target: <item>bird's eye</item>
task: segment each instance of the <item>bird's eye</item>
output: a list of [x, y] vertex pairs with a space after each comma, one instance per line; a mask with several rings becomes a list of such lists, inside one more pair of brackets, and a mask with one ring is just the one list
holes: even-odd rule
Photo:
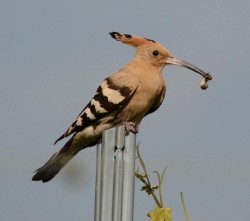
[[155, 56], [158, 56], [159, 52], [155, 50], [156, 51], [154, 51], [151, 53]]

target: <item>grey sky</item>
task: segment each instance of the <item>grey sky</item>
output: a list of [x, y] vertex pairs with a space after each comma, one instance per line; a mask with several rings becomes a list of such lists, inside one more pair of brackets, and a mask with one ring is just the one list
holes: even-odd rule
[[[129, 1], [86, 1], [72, 0], [14, 1], [1, 0], [0, 5], [0, 124], [0, 187], [0, 216], [2, 221], [47, 220], [93, 220], [95, 172], [95, 147], [84, 150], [52, 181], [47, 184], [31, 182], [33, 171], [43, 164], [65, 141], [61, 142], [54, 147], [53, 143], [67, 128], [93, 95], [100, 82], [107, 76], [119, 69], [133, 57], [134, 49], [111, 39], [107, 32], [114, 31], [143, 36], [160, 42], [168, 48], [174, 56], [188, 61], [213, 75], [214, 79], [205, 92], [199, 89], [200, 77], [189, 70], [178, 67], [169, 67], [164, 70], [164, 77], [167, 81], [168, 87], [166, 99], [158, 111], [143, 120], [137, 140], [140, 144], [142, 154], [150, 171], [161, 170], [167, 165], [164, 196], [167, 207], [173, 208], [173, 220], [184, 220], [179, 193], [183, 191], [191, 220], [249, 220], [250, 180], [249, 116], [250, 110], [249, 93], [250, 71], [249, 63], [250, 43], [250, 2], [246, 0], [223, 0]], [[147, 220], [146, 213], [155, 207], [153, 200], [140, 191], [140, 183], [136, 181], [135, 220]]]

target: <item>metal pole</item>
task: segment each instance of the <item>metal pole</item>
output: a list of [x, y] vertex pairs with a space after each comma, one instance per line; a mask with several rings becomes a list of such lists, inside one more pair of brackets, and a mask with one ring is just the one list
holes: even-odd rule
[[103, 132], [102, 139], [97, 146], [96, 178], [95, 201], [95, 221], [133, 221], [134, 190], [135, 155], [136, 147], [136, 135], [132, 133], [125, 135], [124, 125], [116, 128], [112, 128]]
[[99, 221], [100, 219], [100, 205], [101, 185], [101, 154], [102, 148], [101, 150], [102, 145], [100, 141], [99, 141], [97, 145], [96, 163], [96, 177], [95, 194], [95, 212], [94, 221]]
[[135, 170], [135, 166], [136, 146], [136, 138], [135, 134], [131, 134], [130, 136], [126, 136], [125, 139], [124, 161], [124, 173], [123, 196], [122, 221], [132, 221], [133, 219], [134, 198], [134, 190], [135, 174], [134, 176]]
[[123, 159], [123, 152], [125, 144], [124, 133], [125, 135], [124, 127], [118, 127], [116, 130], [116, 134], [115, 151], [116, 155], [114, 159], [115, 159], [115, 163], [114, 168], [115, 166], [114, 182], [114, 186], [113, 211], [113, 220], [120, 221], [122, 221], [121, 217], [122, 213], [122, 203], [123, 180], [124, 182], [123, 175], [124, 164]]
[[105, 131], [103, 134], [102, 139], [102, 146], [101, 167], [101, 184], [100, 209], [100, 221], [111, 221], [112, 219], [113, 186], [111, 184], [113, 183], [114, 177], [114, 159], [115, 139], [115, 128], [113, 128], [109, 131]]

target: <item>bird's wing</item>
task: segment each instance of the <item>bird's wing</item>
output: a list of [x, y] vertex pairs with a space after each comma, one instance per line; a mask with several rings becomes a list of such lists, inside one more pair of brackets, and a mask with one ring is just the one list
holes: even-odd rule
[[129, 101], [135, 92], [139, 84], [138, 80], [135, 76], [121, 72], [116, 72], [118, 73], [112, 75], [104, 80], [97, 90], [95, 95], [67, 130], [64, 134], [57, 139], [54, 144], [55, 144], [60, 140], [76, 132], [81, 131], [88, 126], [98, 121], [103, 117], [118, 109], [122, 109]]
[[164, 99], [166, 92], [166, 86], [165, 84], [161, 91], [159, 95], [156, 99], [151, 107], [148, 111], [145, 116], [152, 113], [158, 109], [161, 105]]

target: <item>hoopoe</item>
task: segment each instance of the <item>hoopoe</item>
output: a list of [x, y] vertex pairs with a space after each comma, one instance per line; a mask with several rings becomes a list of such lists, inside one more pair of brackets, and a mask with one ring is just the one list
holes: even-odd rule
[[211, 75], [185, 61], [173, 57], [167, 49], [159, 43], [153, 40], [127, 34], [121, 34], [117, 32], [110, 32], [111, 37], [121, 42], [136, 48], [136, 52], [134, 58], [126, 65], [121, 69], [105, 79], [97, 89], [96, 93], [90, 101], [63, 135], [58, 138], [55, 143], [64, 138], [73, 135], [63, 147], [58, 151], [40, 168], [36, 172], [31, 180], [46, 182], [50, 180], [82, 149], [96, 145], [97, 142], [104, 130], [123, 124], [125, 125], [126, 133], [130, 131], [134, 132], [138, 132], [138, 126], [143, 118], [147, 115], [152, 113], [158, 109], [163, 101], [166, 91], [166, 83], [162, 76], [162, 70], [167, 65], [177, 65], [185, 67], [194, 71], [203, 76], [201, 86], [202, 90], [207, 88], [207, 81], [212, 79]]

